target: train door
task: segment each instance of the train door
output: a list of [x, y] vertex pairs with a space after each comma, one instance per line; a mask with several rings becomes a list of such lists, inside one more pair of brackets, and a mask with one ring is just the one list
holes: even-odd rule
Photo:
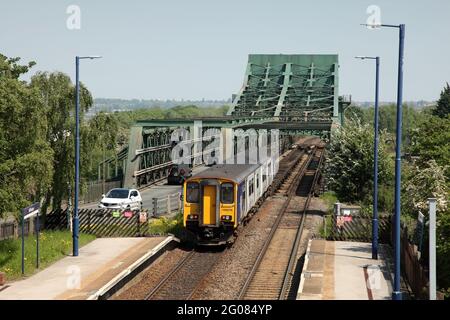
[[250, 208], [254, 205], [255, 191], [255, 184], [254, 175], [252, 174], [247, 178], [248, 184], [248, 208]]
[[216, 194], [217, 190], [216, 185], [205, 185], [203, 191], [203, 224], [206, 225], [215, 225], [216, 223]]
[[273, 176], [272, 164], [273, 163], [269, 162], [267, 168], [267, 173], [269, 178], [269, 182], [267, 183], [271, 184], [273, 180], [274, 177]]
[[241, 203], [241, 216], [244, 217], [246, 216], [247, 212], [247, 200], [246, 193], [247, 195], [246, 188], [246, 184], [244, 181], [243, 186], [242, 196]]
[[262, 189], [263, 193], [267, 188], [267, 184], [268, 184], [267, 178], [268, 174], [267, 165], [264, 165], [262, 168], [262, 179], [263, 191]]
[[256, 189], [255, 195], [256, 193], [255, 199], [258, 199], [259, 197], [259, 169], [255, 175], [255, 182], [256, 186], [255, 191]]

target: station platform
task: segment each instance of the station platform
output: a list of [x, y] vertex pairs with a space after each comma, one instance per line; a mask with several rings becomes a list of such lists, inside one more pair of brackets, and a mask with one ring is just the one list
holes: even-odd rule
[[0, 292], [0, 300], [94, 300], [106, 297], [122, 283], [146, 266], [163, 252], [177, 243], [178, 239], [172, 236], [166, 237], [130, 238], [99, 238], [80, 248], [78, 257], [67, 256], [28, 278], [7, 284]]
[[317, 240], [310, 240], [308, 246], [297, 296], [297, 300], [391, 300], [393, 274], [391, 272], [393, 267], [388, 248], [380, 243], [379, 248], [378, 260], [371, 259], [371, 243]]

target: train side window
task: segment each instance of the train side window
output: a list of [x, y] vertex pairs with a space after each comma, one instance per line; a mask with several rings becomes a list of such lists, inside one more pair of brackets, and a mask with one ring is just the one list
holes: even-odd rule
[[260, 182], [259, 175], [258, 173], [256, 176], [256, 188], [259, 189]]
[[186, 201], [190, 203], [198, 203], [199, 201], [199, 184], [196, 182], [188, 182], [186, 188]]
[[251, 179], [249, 183], [249, 196], [253, 194], [254, 188], [254, 179]]
[[267, 174], [264, 173], [262, 176], [262, 179], [264, 183], [267, 179]]
[[224, 204], [230, 204], [234, 203], [234, 185], [231, 183], [225, 183], [221, 184], [221, 202]]

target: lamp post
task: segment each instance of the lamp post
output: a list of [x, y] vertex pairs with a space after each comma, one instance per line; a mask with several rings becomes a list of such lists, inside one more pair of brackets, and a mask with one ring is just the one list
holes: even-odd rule
[[403, 70], [404, 48], [405, 28], [405, 24], [395, 25], [382, 24], [374, 25], [363, 24], [363, 25], [374, 28], [386, 27], [399, 29], [399, 46], [398, 69], [397, 105], [396, 134], [396, 147], [395, 170], [395, 218], [394, 222], [395, 232], [394, 240], [395, 246], [395, 269], [394, 286], [392, 296], [392, 300], [402, 300], [402, 295], [400, 289], [400, 222], [401, 206], [400, 202], [401, 190], [401, 154], [402, 132], [402, 109], [403, 87]]
[[373, 208], [372, 231], [372, 259], [378, 260], [378, 149], [379, 135], [378, 131], [379, 98], [379, 77], [380, 57], [358, 56], [354, 58], [365, 60], [364, 59], [376, 60], [376, 81], [375, 90], [374, 123], [374, 177], [373, 200]]
[[76, 56], [75, 63], [76, 61], [76, 91], [75, 102], [76, 106], [75, 115], [76, 119], [75, 134], [75, 183], [74, 202], [73, 225], [73, 256], [78, 256], [78, 252], [79, 246], [78, 242], [79, 238], [79, 218], [78, 214], [79, 190], [79, 173], [80, 151], [80, 145], [79, 122], [79, 115], [80, 111], [79, 102], [79, 64], [81, 59], [94, 59], [101, 58], [101, 56]]

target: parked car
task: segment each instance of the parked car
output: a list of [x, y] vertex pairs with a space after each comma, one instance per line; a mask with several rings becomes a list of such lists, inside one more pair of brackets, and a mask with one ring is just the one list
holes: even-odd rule
[[171, 185], [173, 184], [180, 185], [184, 183], [184, 181], [192, 176], [192, 170], [188, 165], [182, 164], [178, 164], [180, 165], [173, 165], [170, 170], [168, 177], [168, 184]]
[[110, 190], [107, 194], [102, 196], [102, 199], [99, 204], [99, 208], [106, 209], [116, 209], [123, 210], [127, 209], [134, 210], [138, 210], [142, 209], [142, 198], [139, 191], [135, 189], [117, 188]]

